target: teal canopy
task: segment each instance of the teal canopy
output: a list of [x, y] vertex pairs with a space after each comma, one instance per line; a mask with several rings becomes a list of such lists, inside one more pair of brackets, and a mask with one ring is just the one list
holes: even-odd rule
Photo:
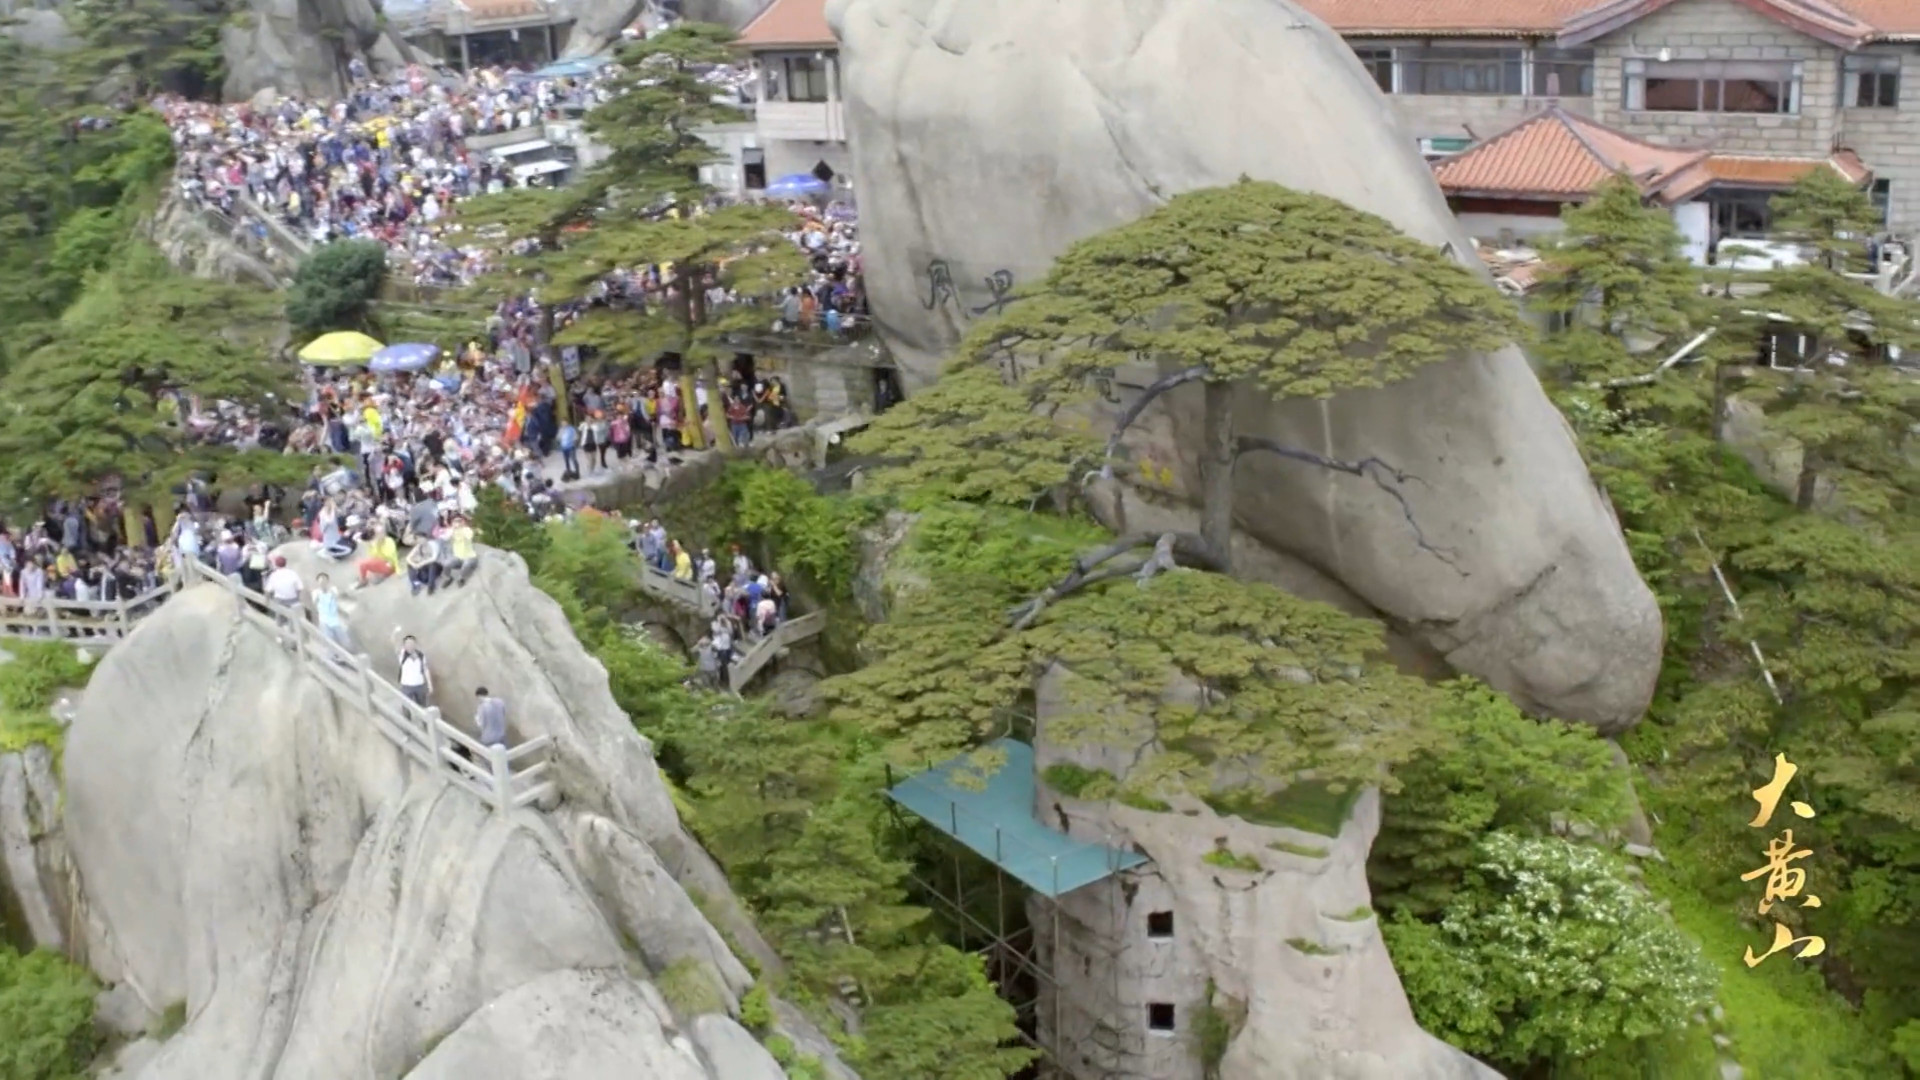
[[[961, 755], [893, 786], [887, 797], [1046, 897], [1052, 899], [1148, 860], [1137, 853], [1079, 841], [1047, 826], [1035, 817], [1034, 751], [1028, 743], [1002, 738], [989, 746], [1005, 754], [1005, 765], [985, 778], [985, 788], [978, 790], [978, 775], [967, 755]], [[965, 771], [974, 782], [964, 786], [955, 782], [955, 773]]]

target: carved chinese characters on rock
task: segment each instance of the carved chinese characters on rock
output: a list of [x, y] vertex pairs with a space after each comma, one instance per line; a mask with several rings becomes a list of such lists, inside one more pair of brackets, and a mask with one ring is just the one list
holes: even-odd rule
[[[1807, 874], [1802, 862], [1814, 856], [1813, 849], [1797, 846], [1792, 829], [1783, 829], [1764, 848], [1765, 863], [1741, 876], [1743, 881], [1764, 880], [1763, 893], [1757, 907], [1758, 914], [1769, 915], [1779, 902], [1797, 900], [1802, 908], [1816, 908], [1822, 905], [1819, 896], [1806, 892]], [[1749, 823], [1752, 828], [1769, 828], [1780, 802], [1799, 769], [1782, 754], [1775, 755], [1772, 780], [1751, 792], [1759, 809]], [[1772, 947], [1758, 957], [1749, 946], [1742, 960], [1751, 969], [1776, 953], [1798, 946], [1795, 956], [1804, 960], [1825, 952], [1825, 939], [1812, 935], [1796, 936], [1789, 927], [1774, 919]], [[1802, 819], [1813, 819], [1817, 814], [1807, 802], [1790, 801], [1790, 812]]]

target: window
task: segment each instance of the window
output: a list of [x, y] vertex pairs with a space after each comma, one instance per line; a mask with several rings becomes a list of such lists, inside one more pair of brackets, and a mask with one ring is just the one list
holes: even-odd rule
[[1147, 1007], [1148, 1011], [1148, 1027], [1150, 1031], [1166, 1033], [1174, 1032], [1176, 1026], [1175, 1007], [1170, 1003], [1149, 1003]]
[[817, 56], [792, 56], [784, 59], [783, 64], [785, 75], [786, 100], [792, 102], [824, 102], [828, 100], [827, 59]]
[[1899, 103], [1899, 85], [1901, 57], [1893, 55], [1853, 54], [1845, 57], [1843, 64], [1843, 106], [1857, 108], [1897, 108]]
[[1523, 95], [1523, 50], [1519, 48], [1462, 46], [1458, 47], [1436, 47], [1402, 50], [1402, 92], [1431, 95]]
[[1717, 238], [1764, 239], [1772, 230], [1771, 195], [1763, 192], [1724, 192], [1713, 194], [1710, 202], [1713, 218], [1713, 235]]
[[1801, 68], [1795, 61], [1686, 61], [1660, 62], [1628, 59], [1625, 63], [1627, 108], [1648, 111], [1766, 114], [1797, 114], [1800, 110]]
[[1174, 935], [1174, 917], [1171, 911], [1149, 912], [1147, 919], [1147, 934], [1150, 939], [1171, 939]]
[[1394, 93], [1394, 64], [1393, 49], [1389, 47], [1366, 47], [1353, 50], [1357, 57], [1382, 91], [1388, 93]]
[[1871, 201], [1883, 226], [1890, 223], [1891, 191], [1891, 181], [1887, 179], [1875, 179], [1872, 184], [1870, 194]]
[[1538, 48], [1533, 53], [1532, 95], [1546, 97], [1591, 97], [1593, 93], [1594, 65], [1594, 49], [1570, 49]]

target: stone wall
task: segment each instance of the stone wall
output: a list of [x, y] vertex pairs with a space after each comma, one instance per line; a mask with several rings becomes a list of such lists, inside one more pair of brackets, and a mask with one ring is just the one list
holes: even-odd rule
[[[1823, 156], [1832, 150], [1837, 132], [1839, 50], [1766, 17], [1735, 0], [1684, 0], [1596, 41], [1595, 116], [1601, 123], [1659, 142], [1690, 146], [1711, 146], [1720, 152], [1786, 155]], [[1629, 59], [1655, 60], [1663, 47], [1674, 60], [1798, 60], [1804, 65], [1800, 114], [1796, 115], [1757, 115], [1716, 113], [1635, 112], [1625, 109], [1624, 64]]]
[[1879, 178], [1890, 180], [1890, 225], [1895, 232], [1910, 233], [1920, 228], [1920, 54], [1906, 52], [1902, 59], [1900, 98], [1898, 108], [1847, 108], [1840, 110], [1840, 144], [1856, 151]]
[[1495, 136], [1517, 125], [1531, 116], [1556, 104], [1569, 113], [1592, 115], [1593, 98], [1555, 98], [1491, 95], [1432, 95], [1392, 94], [1387, 98], [1414, 138], [1445, 137], [1470, 137], [1482, 140]]

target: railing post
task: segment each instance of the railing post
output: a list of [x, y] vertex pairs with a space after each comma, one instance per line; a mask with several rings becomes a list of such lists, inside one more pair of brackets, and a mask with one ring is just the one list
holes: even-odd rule
[[61, 638], [60, 624], [58, 616], [57, 601], [50, 597], [43, 597], [50, 638], [57, 640]]
[[371, 660], [367, 653], [357, 653], [354, 659], [361, 679], [363, 708], [370, 719], [376, 718], [374, 699], [374, 678], [371, 668]]
[[425, 709], [431, 759], [436, 770], [440, 770], [447, 767], [442, 755], [442, 734], [440, 730], [441, 715], [438, 706], [430, 706]]
[[123, 597], [116, 601], [116, 608], [119, 626], [119, 637], [123, 639], [130, 635], [132, 627], [132, 619], [128, 600]]
[[512, 805], [511, 774], [506, 748], [497, 744], [487, 746], [487, 753], [490, 761], [493, 783], [495, 807], [499, 812], [504, 813], [510, 810]]

